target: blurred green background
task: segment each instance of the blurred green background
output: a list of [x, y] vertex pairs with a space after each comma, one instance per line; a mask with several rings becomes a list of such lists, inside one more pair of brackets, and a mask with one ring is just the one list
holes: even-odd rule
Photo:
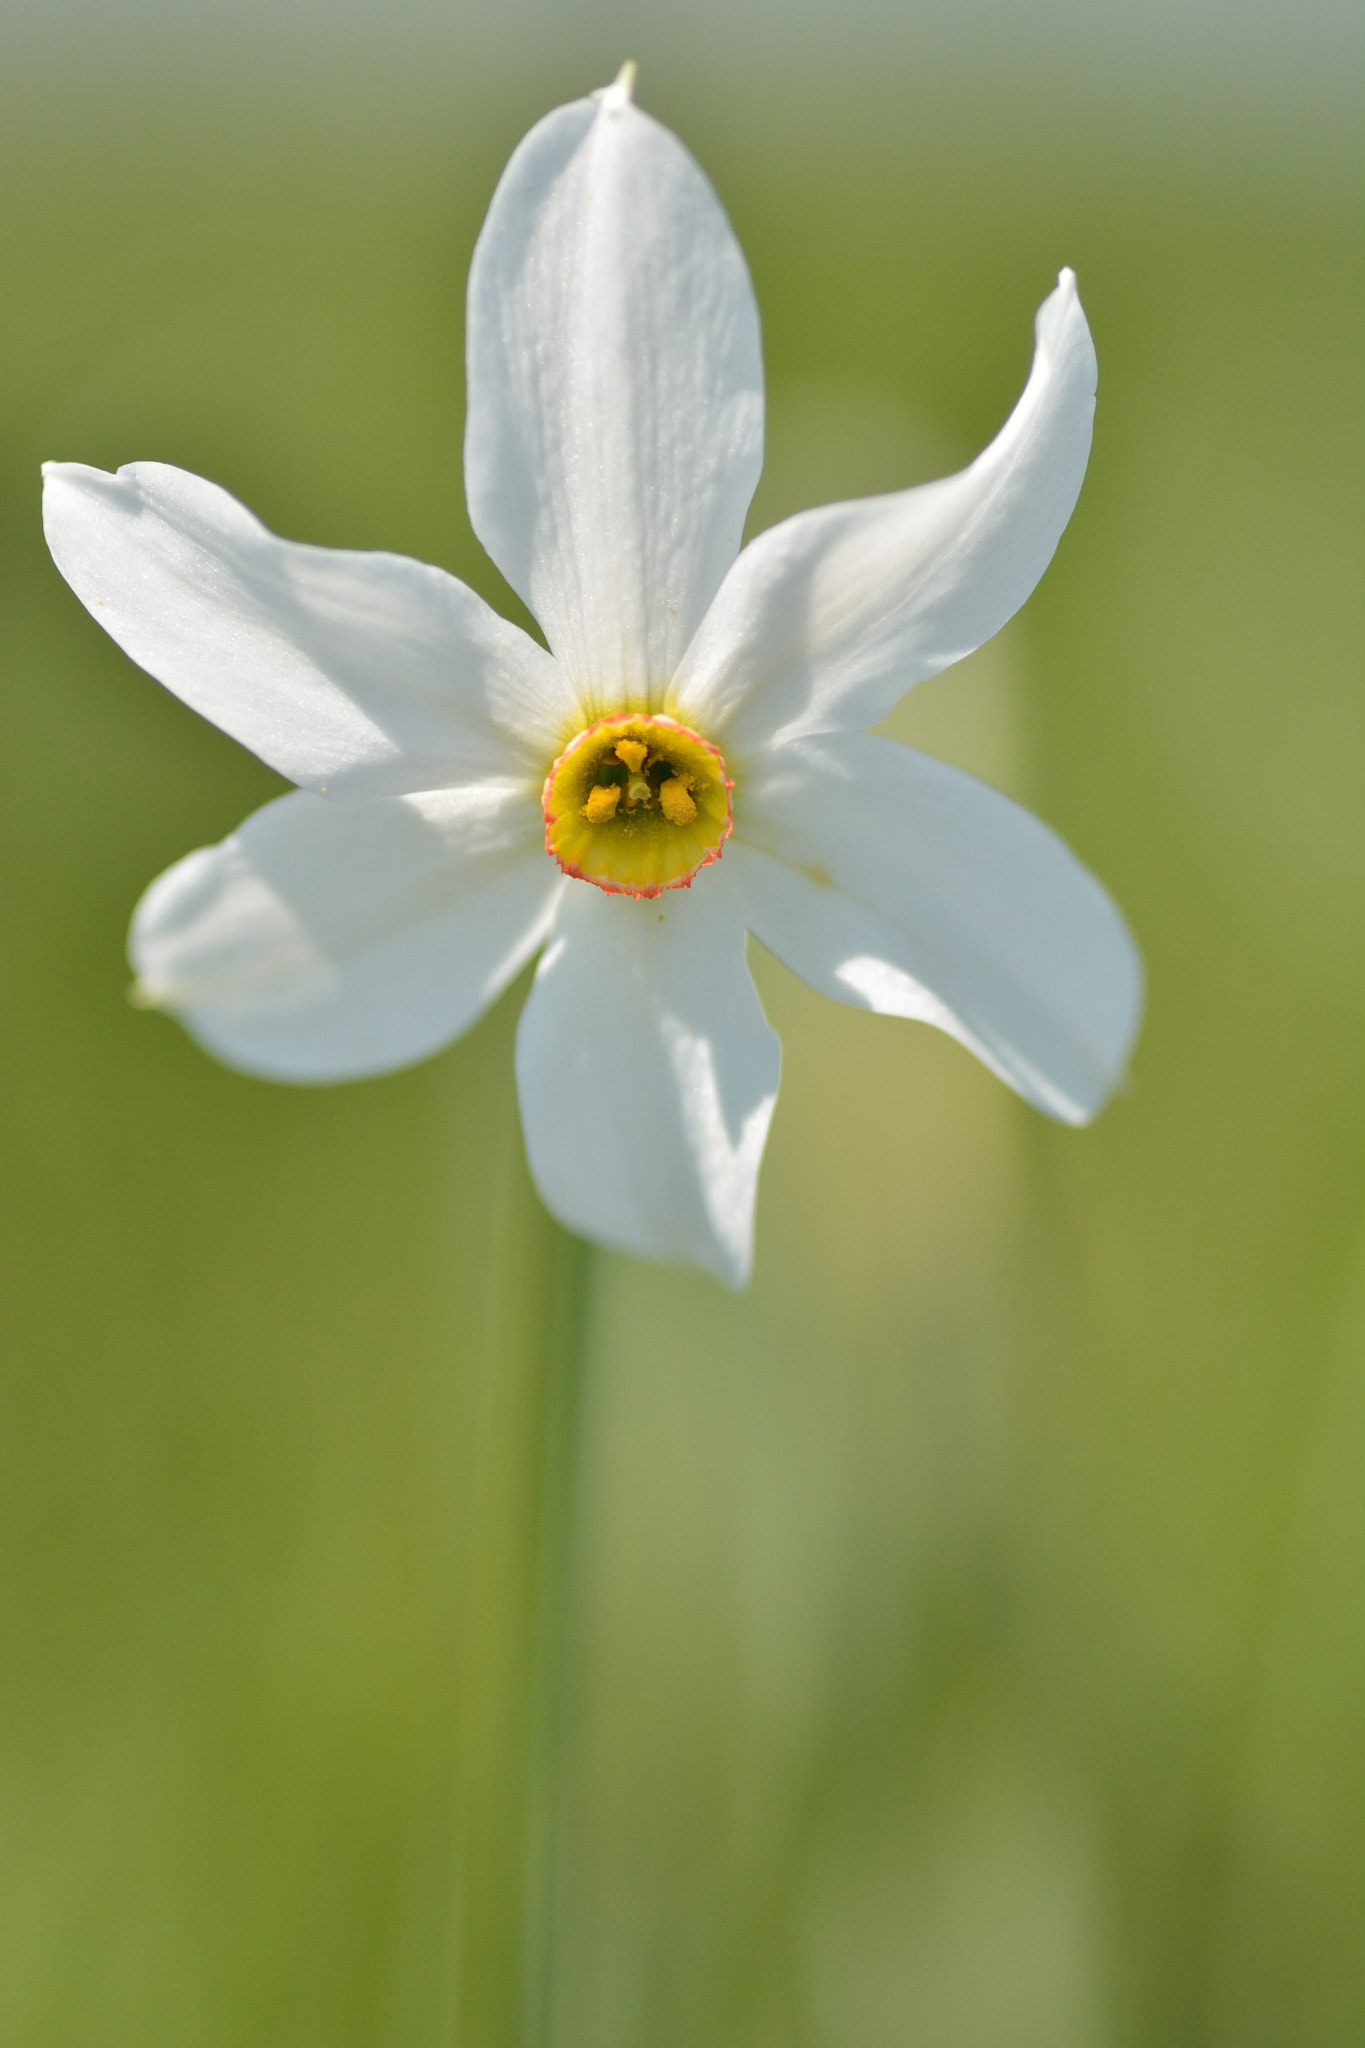
[[[1331, 9], [801, 9], [290, 7], [239, 13], [71, 4], [0, 10], [0, 561], [4, 1359], [0, 1390], [0, 2048], [1110, 2048], [1353, 2048], [1365, 2038], [1365, 1298], [1357, 208], [1348, 41]], [[887, 730], [966, 764], [1036, 806], [1113, 889], [1145, 948], [1151, 1003], [1130, 1089], [1088, 1133], [1048, 1127], [946, 1039], [816, 999], [767, 958], [754, 963], [786, 1052], [750, 1292], [597, 1254], [584, 1274], [537, 1208], [520, 1163], [509, 1058], [521, 985], [460, 1046], [410, 1074], [328, 1092], [278, 1089], [219, 1070], [168, 1023], [125, 1006], [124, 928], [146, 881], [276, 792], [272, 775], [125, 662], [56, 577], [38, 527], [38, 461], [167, 459], [223, 482], [285, 535], [437, 560], [516, 612], [470, 535], [460, 489], [463, 278], [487, 198], [512, 146], [540, 112], [603, 81], [631, 53], [645, 106], [675, 127], [714, 180], [749, 255], [765, 324], [772, 433], [756, 519], [951, 469], [990, 438], [1024, 382], [1033, 312], [1064, 262], [1076, 266], [1102, 364], [1095, 456], [1077, 514], [1038, 596], [983, 654], [916, 692]], [[585, 1284], [586, 1349], [573, 1475], [553, 1448], [565, 1317]], [[535, 1607], [546, 1570], [568, 1605], [558, 1636]]]

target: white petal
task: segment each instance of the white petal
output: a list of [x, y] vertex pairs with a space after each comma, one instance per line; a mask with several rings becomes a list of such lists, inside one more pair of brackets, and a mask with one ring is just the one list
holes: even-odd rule
[[746, 966], [742, 921], [719, 872], [711, 869], [689, 889], [640, 903], [578, 882], [569, 885], [522, 1018], [517, 1042], [517, 1078], [532, 1175], [548, 1207], [568, 1226], [597, 1241], [647, 1257], [695, 1262], [739, 1287], [749, 1272], [757, 1175], [778, 1086], [779, 1046], [765, 1019]]
[[488, 783], [422, 795], [334, 805], [300, 792], [268, 804], [224, 843], [191, 854], [152, 883], [135, 912], [129, 943], [141, 1000], [172, 1011], [209, 1050], [232, 1066], [280, 1080], [326, 1082], [385, 1071], [423, 1058], [468, 1028], [542, 941], [564, 882], [544, 853], [540, 812], [519, 786]]
[[1141, 1011], [1142, 972], [1135, 945], [1109, 896], [1055, 835], [1031, 814], [968, 775], [887, 740], [860, 733], [806, 737], [778, 751], [747, 789], [724, 862], [751, 931], [810, 986], [848, 1003], [936, 1024], [961, 1040], [1024, 1097], [1051, 1116], [1077, 1124], [1092, 1117], [1123, 1074]]
[[279, 540], [225, 490], [169, 465], [136, 462], [113, 475], [77, 464], [46, 464], [43, 520], [54, 561], [89, 611], [131, 657], [187, 703], [299, 785], [349, 798], [443, 787], [485, 773], [508, 773], [553, 755], [582, 719], [564, 673], [533, 641], [445, 571], [400, 556], [320, 548]]
[[758, 536], [737, 561], [686, 656], [667, 708], [736, 750], [813, 731], [867, 727], [879, 721], [910, 686], [954, 663], [997, 632], [1027, 598], [1050, 560], [1079, 493], [1090, 447], [1096, 378], [1094, 350], [1071, 272], [1063, 271], [1058, 287], [1038, 312], [1033, 370], [1019, 404], [994, 442], [959, 475], [910, 490], [803, 512]]
[[677, 140], [615, 90], [557, 109], [526, 136], [502, 176], [476, 249], [469, 282], [466, 480], [472, 522], [489, 554], [535, 614], [579, 691], [600, 712], [626, 703], [652, 709], [735, 555], [762, 458], [762, 374], [757, 311], [742, 254], [712, 188]]

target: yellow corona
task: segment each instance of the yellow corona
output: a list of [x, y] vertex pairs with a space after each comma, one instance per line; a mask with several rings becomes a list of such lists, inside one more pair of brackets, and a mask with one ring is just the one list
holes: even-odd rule
[[577, 734], [553, 765], [543, 789], [547, 849], [566, 873], [610, 892], [650, 899], [668, 889], [687, 886], [699, 870], [719, 858], [732, 825], [732, 783], [719, 750], [705, 738], [664, 715], [621, 714], [604, 718]]

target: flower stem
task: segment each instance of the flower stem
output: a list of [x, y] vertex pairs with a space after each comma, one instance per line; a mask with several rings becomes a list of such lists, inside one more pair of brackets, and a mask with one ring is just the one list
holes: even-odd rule
[[518, 1143], [497, 1198], [499, 1205], [471, 1511], [469, 1596], [463, 1633], [458, 2035], [461, 2048], [545, 2048], [549, 2026], [553, 1880], [560, 1771], [567, 1703], [575, 1499], [588, 1306], [589, 1248], [549, 1218], [533, 1193]]

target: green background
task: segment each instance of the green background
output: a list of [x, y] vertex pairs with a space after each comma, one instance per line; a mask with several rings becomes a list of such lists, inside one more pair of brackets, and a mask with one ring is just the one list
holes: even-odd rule
[[[481, 40], [455, 22], [426, 43], [244, 27], [231, 45], [121, 29], [117, 7], [13, 43], [0, 94], [0, 776], [4, 1361], [0, 1390], [0, 2048], [511, 2048], [1351, 2048], [1365, 2037], [1365, 1233], [1356, 223], [1348, 105], [1331, 65], [1152, 45], [1141, 63], [1055, 23], [1008, 46], [859, 18], [818, 46], [794, 18], [730, 40], [711, 17], [667, 36], [652, 16]], [[1130, 1088], [1087, 1133], [1050, 1127], [931, 1031], [824, 1004], [765, 958], [754, 966], [785, 1050], [750, 1292], [594, 1253], [585, 1280], [524, 1181], [509, 1063], [521, 985], [449, 1053], [387, 1081], [297, 1092], [235, 1077], [124, 1000], [127, 915], [149, 878], [278, 790], [270, 773], [171, 699], [104, 640], [48, 563], [37, 518], [39, 460], [168, 460], [216, 478], [287, 536], [438, 560], [521, 616], [469, 533], [460, 487], [462, 286], [474, 237], [502, 162], [539, 112], [604, 80], [633, 47], [643, 104], [677, 129], [717, 185], [752, 263], [772, 384], [770, 460], [754, 519], [954, 468], [995, 432], [1026, 376], [1032, 314], [1064, 262], [1076, 266], [1102, 365], [1095, 454], [1077, 513], [1040, 591], [996, 644], [915, 694], [887, 730], [965, 763], [1033, 804], [1109, 885], [1144, 946], [1151, 997]], [[586, 1357], [569, 1508], [547, 1365], [582, 1282]], [[551, 1650], [533, 1609], [535, 1571], [551, 1571], [568, 1617]], [[559, 1674], [552, 1736], [530, 1728], [533, 1667]]]

